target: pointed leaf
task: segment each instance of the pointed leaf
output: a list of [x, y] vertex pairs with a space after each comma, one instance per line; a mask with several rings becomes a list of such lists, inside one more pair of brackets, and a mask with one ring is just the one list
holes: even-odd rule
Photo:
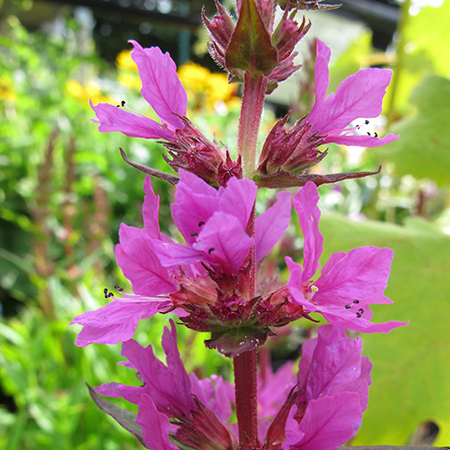
[[139, 441], [145, 448], [149, 448], [145, 442], [142, 435], [142, 431], [140, 426], [136, 424], [137, 415], [127, 410], [118, 407], [112, 403], [98, 395], [86, 382], [90, 395], [93, 400], [100, 409], [112, 417], [120, 425], [136, 437]]
[[252, 75], [256, 75], [267, 74], [278, 65], [278, 57], [276, 48], [272, 46], [269, 34], [255, 4], [254, 0], [243, 0], [237, 24], [232, 36], [225, 55], [226, 67], [230, 72], [236, 69], [245, 71]]

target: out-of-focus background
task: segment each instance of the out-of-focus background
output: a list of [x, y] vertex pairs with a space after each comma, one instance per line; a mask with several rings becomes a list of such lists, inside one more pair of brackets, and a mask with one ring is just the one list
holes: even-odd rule
[[[129, 54], [129, 39], [170, 52], [179, 67], [179, 75], [189, 95], [189, 117], [208, 138], [224, 142], [233, 152], [235, 147], [240, 92], [207, 55], [207, 38], [199, 16], [203, 4], [209, 18], [216, 12], [212, 0], [76, 0], [70, 1], [0, 0], [0, 449], [112, 450], [141, 448], [139, 443], [94, 405], [85, 386], [115, 381], [135, 384], [133, 372], [116, 364], [120, 359], [120, 346], [91, 345], [83, 349], [73, 345], [79, 326], [68, 326], [74, 315], [105, 305], [103, 289], [119, 285], [132, 289], [115, 264], [114, 251], [120, 222], [142, 227], [143, 174], [128, 166], [120, 157], [119, 146], [134, 162], [169, 171], [162, 157], [163, 147], [155, 142], [129, 138], [118, 133], [99, 134], [87, 101], [120, 103], [123, 99], [136, 112], [152, 115], [139, 93], [140, 80]], [[450, 336], [447, 323], [450, 315], [450, 33], [450, 0], [409, 1], [342, 0], [341, 10], [306, 13], [314, 27], [298, 48], [303, 69], [267, 98], [260, 141], [278, 118], [291, 109], [293, 118], [303, 117], [314, 103], [312, 46], [317, 36], [332, 48], [330, 93], [350, 74], [364, 67], [389, 67], [395, 71], [381, 118], [363, 126], [368, 133], [401, 133], [401, 139], [383, 148], [369, 150], [330, 145], [328, 157], [313, 170], [325, 173], [382, 169], [378, 176], [321, 187], [322, 231], [325, 237], [323, 264], [331, 253], [365, 245], [389, 246], [396, 251], [387, 293], [395, 305], [375, 308], [375, 321], [410, 320], [410, 324], [387, 335], [364, 335], [365, 351], [374, 364], [370, 400], [361, 429], [351, 444], [449, 444], [450, 437]], [[203, 346], [204, 336], [179, 327], [181, 353], [188, 369], [203, 377], [217, 372], [230, 379], [230, 361]], [[274, 369], [286, 360], [299, 358], [302, 341], [315, 330], [300, 322], [269, 343]], [[302, 238], [294, 224], [272, 254], [284, 276], [283, 256], [290, 255], [301, 262]], [[136, 337], [142, 345], [153, 344], [161, 357], [159, 339], [169, 317], [159, 316], [139, 324]], [[161, 197], [161, 226], [164, 232], [175, 233], [168, 209], [174, 190], [156, 179], [153, 188]], [[262, 212], [276, 192], [262, 192], [257, 206]]]

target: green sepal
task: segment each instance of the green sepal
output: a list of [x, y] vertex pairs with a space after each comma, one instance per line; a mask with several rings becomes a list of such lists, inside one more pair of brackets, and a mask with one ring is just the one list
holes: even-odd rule
[[206, 348], [215, 349], [226, 356], [232, 358], [243, 352], [255, 349], [256, 347], [264, 345], [268, 336], [273, 334], [269, 328], [238, 327], [223, 331], [211, 332], [211, 339], [205, 341]]
[[278, 64], [278, 54], [276, 49], [271, 43], [271, 39], [262, 19], [253, 0], [243, 0], [238, 20], [227, 49], [225, 57], [226, 67], [228, 71], [232, 72], [238, 70], [244, 71], [253, 76], [269, 74]]

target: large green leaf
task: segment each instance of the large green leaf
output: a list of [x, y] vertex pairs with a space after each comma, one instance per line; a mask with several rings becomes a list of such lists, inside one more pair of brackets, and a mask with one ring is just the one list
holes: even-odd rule
[[419, 110], [413, 118], [403, 120], [391, 129], [396, 134], [400, 134], [401, 138], [376, 150], [383, 158], [396, 164], [396, 172], [400, 175], [411, 174], [417, 178], [429, 178], [440, 185], [448, 185], [450, 181], [450, 135], [447, 131], [450, 114], [450, 81], [442, 77], [436, 76], [429, 76], [412, 91], [411, 103]]
[[450, 237], [424, 222], [412, 221], [404, 227], [376, 222], [352, 222], [340, 217], [328, 217], [322, 218], [320, 227], [325, 239], [325, 248], [321, 259], [322, 265], [335, 251], [347, 251], [358, 246], [369, 245], [392, 248], [395, 252], [390, 279], [386, 294], [394, 301], [394, 305], [375, 305], [374, 310], [374, 322], [384, 322], [390, 320], [410, 321], [409, 325], [393, 330], [389, 335], [379, 334], [364, 335], [364, 352], [373, 362], [373, 384], [370, 389], [369, 403], [362, 426], [353, 443], [357, 445], [389, 444], [394, 445], [405, 444], [417, 426], [423, 421], [432, 420], [441, 428], [435, 445], [449, 444], [450, 440], [450, 338], [448, 322], [450, 315]]

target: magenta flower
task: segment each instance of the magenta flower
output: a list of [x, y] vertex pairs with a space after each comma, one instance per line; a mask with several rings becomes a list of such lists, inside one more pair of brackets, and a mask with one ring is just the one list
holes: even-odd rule
[[[347, 337], [343, 328], [333, 325], [324, 325], [318, 328], [318, 338], [307, 341], [302, 348], [302, 357], [299, 364], [296, 390], [286, 403], [288, 407], [293, 403], [286, 421], [285, 432], [286, 438], [282, 445], [282, 450], [333, 450], [338, 448], [354, 436], [361, 425], [362, 415], [367, 406], [368, 396], [368, 387], [371, 383], [370, 372], [372, 365], [367, 357], [362, 357], [362, 341], [359, 337], [353, 340]], [[279, 415], [280, 419], [287, 411], [282, 409]], [[269, 432], [275, 433], [276, 425]], [[277, 424], [276, 418], [273, 424]]]
[[407, 324], [401, 322], [393, 321], [382, 324], [374, 324], [370, 322], [372, 315], [368, 305], [379, 303], [391, 304], [393, 302], [382, 294], [387, 285], [393, 253], [392, 249], [369, 246], [353, 249], [349, 253], [341, 252], [333, 254], [322, 269], [321, 275], [314, 283], [311, 279], [320, 266], [318, 262], [323, 248], [323, 238], [319, 230], [320, 211], [317, 205], [319, 197], [315, 183], [309, 182], [294, 196], [294, 206], [297, 212], [305, 240], [303, 253], [304, 259], [303, 267], [293, 262], [291, 258], [286, 258], [290, 274], [288, 286], [293, 302], [303, 306], [309, 313], [317, 312], [322, 314], [327, 321], [357, 331], [369, 333], [376, 332], [388, 333], [391, 329]]
[[[163, 348], [166, 355], [166, 366], [155, 357], [151, 346], [144, 348], [135, 341], [130, 340], [122, 344], [122, 356], [127, 358], [126, 366], [137, 371], [137, 376], [143, 384], [141, 387], [110, 383], [95, 388], [96, 393], [115, 398], [123, 398], [130, 402], [138, 405], [138, 413], [136, 423], [142, 427], [142, 437], [152, 450], [174, 450], [178, 448], [169, 441], [169, 436], [183, 445], [198, 448], [208, 448], [212, 445], [216, 448], [231, 448], [234, 438], [223, 424], [230, 418], [232, 410], [231, 403], [234, 398], [234, 387], [217, 375], [211, 379], [200, 380], [193, 374], [189, 377], [180, 358], [177, 346], [177, 336], [174, 324], [171, 320], [171, 331], [165, 327], [162, 342]], [[176, 421], [172, 425], [169, 420]]]
[[[291, 195], [286, 192], [279, 193], [275, 204], [255, 220], [255, 237], [250, 237], [247, 233], [248, 222], [255, 203], [257, 189], [254, 183], [247, 179], [231, 178], [225, 188], [221, 187], [217, 190], [192, 174], [180, 170], [180, 178], [172, 207], [172, 216], [187, 245], [177, 244], [160, 232], [158, 221], [159, 199], [153, 192], [149, 176], [145, 179], [144, 190], [146, 194], [143, 207], [144, 229], [139, 229], [122, 224], [119, 233], [120, 242], [115, 249], [117, 261], [124, 274], [132, 283], [134, 294], [124, 294], [119, 299], [107, 293], [112, 299], [110, 303], [95, 311], [90, 311], [75, 317], [72, 323], [84, 325], [76, 340], [76, 345], [83, 346], [95, 342], [105, 344], [114, 344], [131, 338], [140, 319], [151, 317], [157, 313], [175, 309], [191, 327], [199, 326], [204, 332], [208, 330], [208, 318], [215, 323], [225, 320], [240, 320], [251, 311], [254, 305], [245, 306], [243, 298], [239, 294], [239, 271], [246, 271], [245, 262], [251, 249], [255, 247], [256, 260], [260, 261], [267, 255], [289, 226], [291, 205]], [[194, 312], [201, 315], [197, 319], [191, 315], [193, 307], [197, 308]], [[236, 293], [229, 296], [230, 284]]]
[[315, 103], [312, 111], [290, 128], [286, 127], [288, 116], [277, 122], [268, 135], [262, 149], [257, 170], [262, 176], [258, 183], [259, 187], [284, 187], [304, 184], [309, 180], [314, 180], [316, 184], [331, 183], [348, 178], [358, 178], [372, 174], [372, 172], [326, 175], [297, 174], [319, 163], [328, 153], [317, 150], [319, 146], [334, 143], [348, 145], [370, 147], [380, 146], [393, 141], [399, 137], [391, 134], [379, 139], [376, 135], [357, 134], [361, 124], [352, 127], [348, 127], [354, 120], [378, 117], [382, 111], [382, 102], [392, 75], [392, 70], [372, 68], [361, 70], [345, 79], [339, 86], [336, 92], [326, 97], [329, 81], [329, 68], [330, 50], [322, 41], [318, 40], [315, 67]]
[[312, 125], [311, 132], [324, 137], [324, 144], [333, 142], [338, 144], [371, 147], [379, 146], [391, 142], [399, 137], [389, 133], [384, 139], [373, 136], [353, 134], [357, 127], [347, 128], [352, 121], [363, 118], [376, 118], [382, 113], [382, 102], [392, 75], [392, 71], [387, 69], [369, 68], [359, 71], [355, 74], [348, 77], [340, 84], [335, 92], [326, 97], [329, 81], [329, 71], [328, 66], [331, 50], [321, 41], [317, 40], [317, 53], [315, 65], [315, 105], [305, 120]]
[[168, 53], [162, 53], [159, 47], [143, 48], [135, 41], [130, 40], [134, 47], [131, 54], [132, 58], [137, 65], [142, 82], [141, 94], [154, 110], [160, 119], [160, 123], [135, 112], [104, 103], [94, 106], [91, 101], [91, 105], [97, 116], [95, 122], [100, 124], [99, 131], [104, 132], [118, 131], [128, 136], [152, 139], [164, 139], [169, 141], [173, 139], [175, 129], [184, 127], [180, 116], [186, 116], [187, 95], [176, 73], [176, 65]]
[[[128, 136], [150, 139], [162, 139], [161, 143], [167, 148], [169, 156], [163, 155], [167, 162], [175, 171], [182, 169], [192, 172], [206, 180], [213, 185], [225, 185], [231, 176], [242, 176], [242, 170], [240, 160], [232, 161], [228, 151], [220, 148], [217, 144], [209, 141], [202, 134], [186, 117], [187, 95], [176, 72], [176, 65], [168, 53], [164, 53], [157, 47], [143, 48], [135, 41], [130, 40], [134, 47], [131, 56], [138, 68], [142, 84], [141, 94], [158, 116], [161, 123], [142, 115], [126, 107], [124, 102], [116, 106], [104, 103], [95, 104], [90, 103], [98, 119], [92, 120], [99, 124], [99, 132], [120, 132]], [[125, 160], [138, 169], [168, 181], [174, 184], [177, 180], [176, 176], [132, 163], [122, 154]]]

